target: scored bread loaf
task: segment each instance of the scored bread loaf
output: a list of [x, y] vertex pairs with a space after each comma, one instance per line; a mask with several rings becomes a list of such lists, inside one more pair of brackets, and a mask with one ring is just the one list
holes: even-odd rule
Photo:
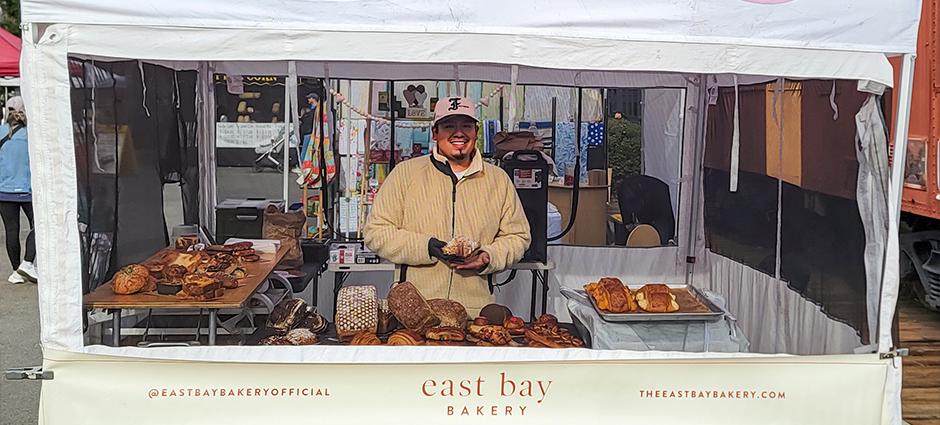
[[388, 302], [389, 308], [392, 313], [404, 327], [422, 333], [426, 330], [439, 324], [440, 320], [433, 312], [427, 301], [414, 286], [409, 282], [400, 282], [391, 288], [388, 297]]
[[307, 305], [302, 299], [296, 298], [284, 299], [276, 305], [268, 317], [266, 326], [277, 334], [283, 335], [292, 329], [303, 319], [306, 312]]
[[342, 288], [337, 297], [337, 304], [335, 318], [337, 336], [343, 339], [349, 338], [362, 331], [367, 331], [374, 334], [377, 330], [378, 320], [378, 304], [375, 286], [348, 286]]
[[439, 320], [439, 326], [446, 327], [456, 327], [462, 329], [466, 328], [469, 318], [465, 307], [456, 301], [445, 299], [430, 299], [428, 303], [433, 313]]

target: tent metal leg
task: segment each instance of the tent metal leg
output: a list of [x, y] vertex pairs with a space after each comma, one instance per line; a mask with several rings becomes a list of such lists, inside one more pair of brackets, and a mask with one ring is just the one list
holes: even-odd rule
[[218, 326], [217, 322], [218, 318], [218, 309], [209, 309], [208, 337], [208, 345], [212, 346], [216, 345], [217, 329]]
[[115, 309], [111, 310], [112, 316], [112, 346], [117, 348], [120, 344], [121, 314], [121, 309]]

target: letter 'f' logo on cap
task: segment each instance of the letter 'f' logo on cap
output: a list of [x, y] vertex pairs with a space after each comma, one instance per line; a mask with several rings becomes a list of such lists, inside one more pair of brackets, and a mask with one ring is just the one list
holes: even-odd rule
[[454, 97], [449, 99], [450, 103], [448, 110], [452, 111], [457, 110], [459, 106], [460, 98], [458, 97]]

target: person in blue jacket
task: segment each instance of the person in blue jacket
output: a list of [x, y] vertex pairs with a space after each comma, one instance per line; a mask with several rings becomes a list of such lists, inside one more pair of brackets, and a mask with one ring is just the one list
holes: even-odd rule
[[[0, 180], [0, 217], [3, 223], [5, 234], [6, 249], [14, 271], [8, 280], [12, 283], [37, 282], [37, 275], [34, 263], [36, 254], [31, 189], [31, 180], [28, 149], [27, 121], [24, 104], [21, 97], [17, 96], [9, 99], [6, 104], [7, 122], [0, 126]], [[20, 211], [26, 215], [31, 229], [27, 237], [25, 254], [21, 262], [20, 227]]]

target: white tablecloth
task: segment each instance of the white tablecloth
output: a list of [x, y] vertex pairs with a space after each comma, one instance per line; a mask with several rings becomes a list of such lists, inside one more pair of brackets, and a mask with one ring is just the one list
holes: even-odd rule
[[[610, 322], [603, 320], [594, 308], [584, 291], [567, 288], [562, 288], [561, 292], [567, 299], [567, 306], [573, 321], [586, 342], [590, 340], [590, 346], [595, 349], [618, 349], [638, 351], [658, 350], [656, 351], [713, 352], [747, 352], [749, 344], [748, 340], [733, 320], [728, 317], [714, 322], [694, 321], [668, 322], [636, 322], [632, 323]], [[719, 295], [706, 291], [702, 291], [717, 306], [724, 308], [725, 302]]]

